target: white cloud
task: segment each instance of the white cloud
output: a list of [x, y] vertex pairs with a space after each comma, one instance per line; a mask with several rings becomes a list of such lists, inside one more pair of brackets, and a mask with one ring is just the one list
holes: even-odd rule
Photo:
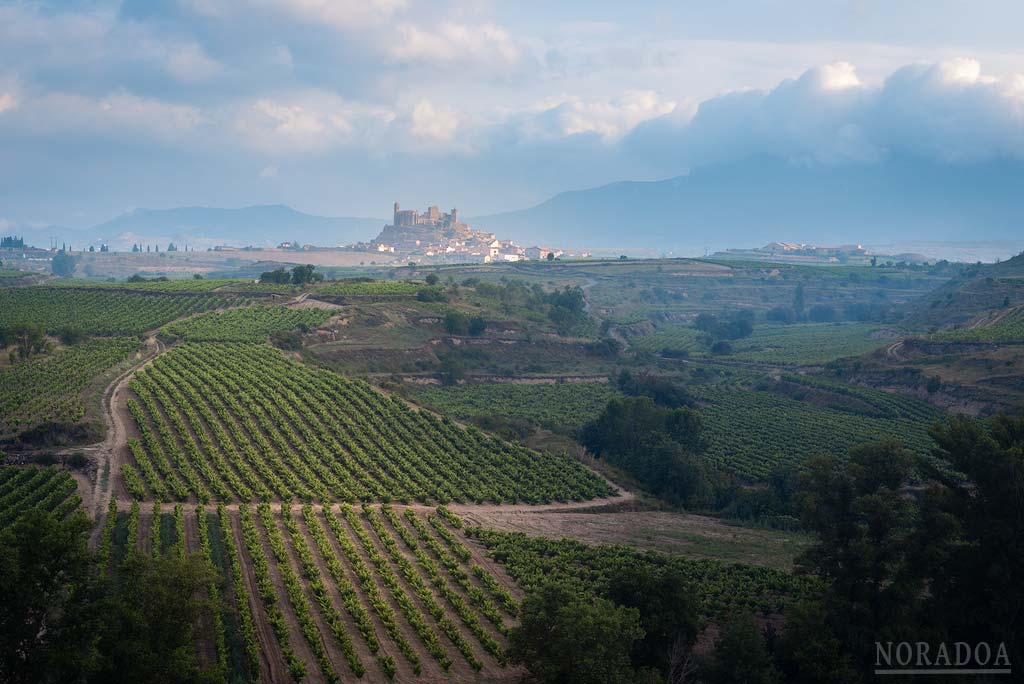
[[932, 64], [913, 65], [897, 70], [880, 84], [865, 84], [850, 64], [841, 62], [808, 70], [797, 79], [787, 79], [771, 90], [751, 90], [729, 93], [702, 102], [692, 120], [681, 124], [665, 118], [637, 128], [627, 141], [632, 153], [657, 158], [662, 166], [684, 167], [756, 156], [774, 156], [800, 163], [868, 163], [896, 154], [908, 154], [945, 162], [973, 162], [1005, 157], [1024, 159], [1024, 89], [1021, 77], [998, 78], [985, 75], [976, 60], [958, 59]]
[[196, 43], [190, 43], [173, 50], [167, 60], [167, 70], [177, 79], [183, 82], [192, 83], [206, 81], [223, 73], [223, 67], [220, 63], [206, 55], [201, 46]]
[[296, 154], [319, 154], [344, 145], [364, 144], [369, 145], [383, 138], [388, 127], [396, 117], [390, 109], [350, 102], [325, 91], [304, 91], [279, 95], [250, 102], [228, 114], [235, 132], [245, 146], [273, 153]]
[[0, 96], [0, 114], [6, 111], [13, 109], [17, 104], [13, 94], [11, 93], [2, 93]]
[[258, 175], [260, 179], [270, 179], [278, 177], [279, 170], [277, 166], [270, 165], [264, 167], [259, 171]]
[[510, 65], [519, 61], [520, 51], [504, 28], [490, 23], [473, 25], [450, 22], [445, 22], [432, 32], [407, 23], [397, 26], [389, 42], [390, 55], [395, 61], [426, 63], [453, 63], [503, 65]]
[[565, 96], [540, 102], [533, 107], [535, 115], [526, 119], [521, 126], [523, 133], [529, 137], [563, 137], [584, 133], [596, 133], [606, 142], [614, 142], [641, 122], [674, 113], [676, 106], [675, 102], [663, 100], [656, 91], [628, 91], [615, 98], [603, 101], [592, 100], [588, 101], [578, 97]]
[[442, 108], [437, 109], [427, 100], [417, 103], [412, 112], [410, 130], [413, 137], [422, 142], [428, 143], [447, 143], [453, 141], [459, 126], [458, 116], [451, 110]]
[[29, 133], [46, 135], [64, 132], [124, 140], [138, 136], [154, 142], [183, 141], [196, 134], [207, 121], [206, 116], [196, 107], [124, 93], [118, 93], [96, 98], [65, 92], [55, 92], [34, 98], [27, 98], [18, 109], [18, 126]]

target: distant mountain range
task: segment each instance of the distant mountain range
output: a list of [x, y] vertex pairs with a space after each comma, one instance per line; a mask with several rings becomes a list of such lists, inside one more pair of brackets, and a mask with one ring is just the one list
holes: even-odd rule
[[[596, 188], [562, 193], [532, 208], [467, 219], [475, 227], [523, 244], [569, 248], [588, 248], [599, 253], [668, 253], [685, 256], [734, 247], [756, 247], [771, 241], [877, 245], [923, 243], [997, 244], [993, 253], [1009, 255], [1024, 249], [1024, 164], [1008, 160], [978, 164], [942, 164], [904, 158], [863, 165], [796, 164], [772, 159], [757, 159], [697, 169], [684, 176], [652, 182], [620, 182]], [[189, 244], [201, 249], [218, 244], [269, 246], [292, 240], [328, 247], [372, 239], [390, 219], [315, 216], [279, 204], [233, 209], [190, 207], [157, 210], [141, 208], [87, 229], [5, 227], [5, 234], [24, 234], [29, 243], [45, 247], [53, 236], [78, 248], [103, 242], [123, 250], [136, 242]]]
[[593, 189], [561, 193], [532, 208], [469, 219], [473, 226], [516, 239], [521, 243], [610, 250], [641, 248], [684, 255], [735, 247], [754, 247], [776, 240], [820, 244], [871, 244], [918, 241], [935, 242], [1011, 241], [1024, 250], [1024, 165], [1017, 162], [954, 165], [902, 160], [860, 165], [802, 165], [764, 159], [698, 169], [686, 176], [651, 182], [620, 182]]
[[387, 221], [383, 219], [347, 217], [324, 217], [301, 212], [284, 205], [261, 205], [236, 209], [197, 207], [185, 207], [166, 209], [137, 209], [90, 228], [74, 229], [50, 226], [40, 228], [10, 227], [7, 232], [26, 235], [26, 242], [45, 247], [52, 236], [79, 249], [92, 244], [107, 243], [117, 250], [128, 248], [135, 243], [155, 243], [165, 247], [167, 242], [174, 242], [180, 247], [187, 244], [204, 249], [218, 244], [272, 246], [287, 240], [325, 246], [337, 246], [368, 239], [377, 233]]

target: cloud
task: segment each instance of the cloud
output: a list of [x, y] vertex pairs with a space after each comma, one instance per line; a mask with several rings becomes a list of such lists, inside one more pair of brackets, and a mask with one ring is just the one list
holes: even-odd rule
[[442, 108], [436, 108], [427, 100], [417, 103], [411, 114], [410, 132], [415, 139], [428, 144], [437, 143], [448, 143], [454, 140], [459, 124], [458, 116], [451, 110]]
[[683, 122], [666, 117], [638, 125], [623, 142], [632, 154], [648, 157], [660, 167], [686, 167], [758, 156], [782, 158], [795, 163], [871, 163], [893, 155], [911, 155], [948, 163], [975, 162], [1003, 158], [1024, 159], [1024, 90], [1020, 76], [997, 78], [983, 74], [979, 63], [969, 59], [956, 59], [933, 64], [910, 65], [897, 70], [880, 84], [863, 84], [853, 66], [843, 61], [811, 69], [795, 79], [787, 79], [771, 90], [750, 90], [728, 93], [702, 102], [691, 120]]
[[278, 177], [279, 170], [277, 166], [272, 165], [264, 167], [259, 171], [258, 175], [260, 179], [270, 179]]
[[395, 35], [391, 37], [389, 52], [393, 61], [443, 64], [456, 63], [475, 65], [510, 65], [519, 61], [520, 51], [504, 28], [491, 23], [474, 25], [446, 22], [433, 31], [424, 30], [413, 24], [400, 24], [395, 29]]
[[128, 140], [135, 136], [151, 142], [181, 142], [196, 134], [209, 120], [199, 108], [126, 93], [117, 93], [98, 98], [63, 92], [53, 92], [25, 100], [15, 111], [17, 118], [12, 127], [28, 134], [46, 136], [57, 134], [69, 134], [77, 136], [96, 136], [107, 139]]
[[589, 133], [597, 134], [602, 140], [609, 143], [614, 142], [641, 122], [672, 114], [678, 105], [671, 101], [666, 101], [654, 90], [628, 91], [610, 100], [586, 100], [580, 97], [566, 96], [542, 101], [536, 104], [520, 126], [524, 134], [530, 137], [554, 138]]
[[220, 63], [206, 55], [201, 46], [196, 43], [190, 43], [179, 47], [170, 54], [167, 60], [167, 69], [174, 77], [183, 82], [190, 83], [200, 82], [209, 80], [221, 74], [224, 69]]
[[17, 105], [17, 103], [12, 93], [2, 93], [0, 96], [0, 114], [12, 109]]
[[329, 92], [316, 90], [281, 94], [246, 103], [225, 116], [232, 121], [235, 136], [246, 147], [268, 153], [296, 155], [327, 153], [345, 145], [368, 144], [384, 137], [384, 133], [396, 116], [390, 109], [364, 105], [348, 101]]

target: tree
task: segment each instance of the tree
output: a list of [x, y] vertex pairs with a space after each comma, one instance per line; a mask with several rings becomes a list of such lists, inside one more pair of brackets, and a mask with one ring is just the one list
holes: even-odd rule
[[[910, 543], [915, 571], [928, 579], [929, 597], [925, 610], [926, 623], [941, 626], [945, 639], [1007, 644], [1011, 663], [1024, 663], [1024, 645], [1019, 637], [1024, 631], [1024, 537], [1021, 526], [1024, 519], [1024, 419], [1001, 415], [983, 422], [961, 416], [931, 430], [937, 446], [933, 455], [951, 464], [948, 472], [928, 466], [932, 482], [921, 502], [920, 521]], [[956, 471], [965, 474], [966, 479], [955, 476]]]
[[287, 284], [291, 282], [291, 275], [285, 268], [281, 267], [272, 271], [263, 272], [260, 277], [260, 283], [281, 284]]
[[438, 374], [443, 385], [450, 386], [458, 384], [465, 377], [465, 369], [457, 353], [450, 351], [442, 356]]
[[628, 471], [652, 492], [673, 502], [682, 503], [701, 500], [709, 495], [709, 485], [704, 468], [697, 457], [707, 448], [703, 435], [703, 423], [696, 412], [688, 408], [669, 409], [658, 406], [647, 396], [611, 400], [598, 418], [585, 426], [580, 433], [580, 441], [592, 453]]
[[750, 615], [736, 614], [725, 624], [719, 637], [716, 641], [713, 659], [705, 671], [706, 681], [710, 684], [774, 684], [781, 681], [780, 675], [769, 656], [764, 639]]
[[462, 312], [454, 311], [450, 311], [445, 314], [444, 321], [444, 327], [449, 334], [456, 335], [465, 335], [469, 333], [470, 327], [470, 317]]
[[621, 566], [610, 578], [604, 596], [619, 605], [637, 609], [644, 636], [634, 642], [630, 660], [634, 667], [649, 668], [661, 673], [667, 673], [672, 664], [671, 657], [674, 650], [681, 649], [688, 651], [693, 645], [700, 630], [700, 623], [694, 591], [689, 581], [678, 568], [646, 564]]
[[59, 277], [73, 277], [77, 260], [77, 258], [60, 249], [53, 257], [51, 263], [51, 267], [53, 274]]
[[103, 621], [98, 634], [99, 662], [93, 681], [110, 683], [165, 682], [205, 684], [217, 681], [216, 671], [201, 669], [195, 653], [194, 627], [213, 610], [220, 610], [205, 597], [205, 591], [215, 577], [200, 555], [193, 555], [181, 558], [174, 554], [164, 554], [158, 557], [133, 553], [118, 572], [113, 589], [101, 604]]
[[17, 358], [26, 359], [33, 355], [47, 351], [49, 343], [45, 336], [45, 331], [41, 326], [34, 324], [21, 324], [0, 330], [0, 349], [9, 345], [14, 345], [15, 349], [11, 353], [11, 359]]
[[797, 285], [794, 293], [793, 308], [799, 318], [803, 316], [805, 305], [805, 296], [804, 283], [800, 281]]
[[83, 609], [89, 599], [92, 568], [86, 542], [90, 523], [82, 513], [60, 522], [49, 513], [37, 509], [27, 513], [0, 536], [0, 680], [12, 684], [50, 681], [56, 672], [68, 677], [90, 661], [93, 655]]
[[816, 532], [818, 541], [798, 558], [798, 566], [821, 577], [827, 585], [824, 602], [834, 632], [852, 655], [855, 666], [867, 672], [873, 662], [875, 641], [899, 641], [912, 632], [912, 608], [923, 587], [920, 579], [909, 572], [908, 555], [915, 516], [913, 503], [902, 493], [915, 467], [915, 458], [896, 442], [880, 442], [851, 449], [846, 464], [833, 457], [816, 458], [809, 463], [797, 497], [805, 527]]
[[555, 257], [555, 256], [554, 252], [549, 252], [547, 253], [546, 260], [549, 261], [554, 261]]
[[323, 280], [323, 274], [319, 273], [315, 273], [315, 265], [298, 265], [292, 268], [291, 277], [291, 282], [296, 285], [303, 285], [311, 283], [319, 282]]
[[427, 285], [432, 287], [437, 285], [439, 281], [439, 278], [436, 273], [430, 273], [425, 277], [425, 281]]
[[808, 315], [809, 319], [814, 322], [831, 322], [835, 321], [837, 317], [835, 309], [833, 307], [823, 304], [818, 304], [810, 308]]
[[586, 595], [564, 584], [550, 582], [524, 598], [520, 611], [521, 623], [510, 635], [510, 659], [523, 665], [543, 684], [635, 684], [636, 675], [630, 659], [630, 652], [635, 642], [645, 636], [637, 609], [619, 606], [609, 600]]
[[481, 335], [486, 330], [487, 324], [485, 319], [481, 315], [477, 315], [470, 318], [469, 329], [469, 334], [475, 336]]

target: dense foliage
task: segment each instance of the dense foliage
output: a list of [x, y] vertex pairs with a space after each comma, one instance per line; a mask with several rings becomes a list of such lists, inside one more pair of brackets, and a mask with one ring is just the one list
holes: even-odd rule
[[580, 440], [592, 453], [627, 471], [641, 482], [645, 488], [668, 500], [678, 503], [692, 503], [708, 496], [708, 485], [700, 455], [706, 447], [700, 415], [690, 408], [667, 408], [656, 405], [650, 397], [613, 399], [599, 416], [581, 430]]
[[[833, 681], [872, 681], [876, 658], [874, 642], [905, 641], [988, 643], [994, 654], [1002, 643], [1007, 651], [1009, 663], [1018, 664], [1024, 656], [1019, 636], [1024, 628], [1024, 593], [1019, 579], [1024, 571], [1021, 525], [1024, 515], [1024, 420], [1002, 416], [983, 423], [960, 417], [933, 431], [937, 455], [950, 463], [958, 476], [932, 469], [892, 442], [870, 445], [853, 450], [845, 464], [834, 458], [818, 459], [808, 471], [798, 493], [806, 526], [817, 532], [818, 541], [799, 561], [805, 571], [812, 572], [826, 582], [821, 596], [795, 614], [778, 649], [778, 659], [788, 682], [820, 681], [823, 674]], [[915, 471], [930, 473], [923, 483], [915, 482]]]

